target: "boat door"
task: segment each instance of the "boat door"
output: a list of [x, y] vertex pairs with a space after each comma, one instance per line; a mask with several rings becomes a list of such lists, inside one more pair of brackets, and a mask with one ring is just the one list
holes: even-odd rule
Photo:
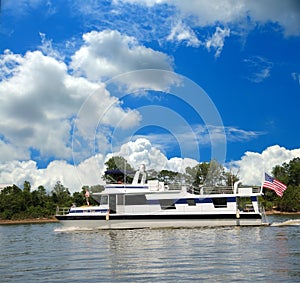
[[115, 214], [116, 212], [116, 194], [110, 194], [109, 197], [109, 206], [110, 214]]

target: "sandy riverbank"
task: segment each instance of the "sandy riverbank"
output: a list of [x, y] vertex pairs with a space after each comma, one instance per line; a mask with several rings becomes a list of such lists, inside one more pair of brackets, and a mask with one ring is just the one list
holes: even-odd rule
[[282, 212], [273, 210], [271, 211], [266, 211], [266, 214], [269, 215], [300, 215], [300, 212]]
[[24, 224], [31, 224], [48, 223], [55, 223], [59, 221], [57, 219], [53, 217], [54, 218], [43, 218], [29, 219], [11, 220], [1, 220], [0, 218], [0, 225], [7, 225]]

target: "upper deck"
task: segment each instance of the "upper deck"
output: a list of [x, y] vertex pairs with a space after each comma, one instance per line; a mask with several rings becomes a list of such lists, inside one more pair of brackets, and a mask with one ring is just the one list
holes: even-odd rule
[[189, 185], [183, 184], [170, 184], [166, 185], [165, 183], [158, 180], [147, 180], [146, 177], [145, 166], [141, 166], [139, 170], [135, 174], [132, 183], [111, 183], [105, 185], [105, 190], [100, 193], [96, 193], [96, 195], [111, 194], [139, 194], [143, 193], [148, 194], [169, 194], [180, 193], [203, 196], [212, 195], [226, 195], [249, 196], [257, 196], [262, 194], [261, 187], [247, 187], [241, 186], [239, 188], [240, 182], [236, 182], [233, 186], [201, 186], [197, 187]]

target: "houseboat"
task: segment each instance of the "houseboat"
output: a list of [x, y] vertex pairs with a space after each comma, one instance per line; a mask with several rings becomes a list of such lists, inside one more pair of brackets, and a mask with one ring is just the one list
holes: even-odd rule
[[172, 185], [167, 185], [160, 181], [156, 180], [146, 180], [145, 166], [141, 166], [139, 170], [135, 173], [133, 180], [130, 184], [124, 183], [114, 183], [106, 184], [103, 192], [91, 194], [92, 196], [99, 204], [95, 206], [88, 205], [79, 207], [72, 207], [63, 212], [57, 213], [56, 218], [66, 227], [101, 229], [131, 229], [154, 228], [178, 228], [216, 226], [259, 226], [268, 224], [266, 220], [263, 208], [259, 205], [258, 198], [262, 193], [262, 189], [258, 187], [247, 187], [239, 186], [241, 183], [235, 183], [233, 187], [208, 187], [204, 186], [197, 188], [191, 186], [183, 185], [178, 186]]

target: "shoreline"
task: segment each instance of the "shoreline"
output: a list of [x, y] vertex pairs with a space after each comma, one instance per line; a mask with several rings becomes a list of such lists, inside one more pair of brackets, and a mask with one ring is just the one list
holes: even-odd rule
[[[51, 223], [59, 223], [59, 221], [54, 217], [50, 217], [52, 218], [37, 218], [27, 219], [9, 220], [4, 220], [0, 219], [0, 225], [8, 225], [27, 224], [32, 224]], [[266, 211], [266, 215], [300, 215], [300, 212], [284, 212], [276, 211], [272, 210], [274, 211]]]
[[267, 211], [265, 212], [267, 216], [268, 215], [299, 215], [300, 213], [300, 212], [285, 212], [277, 211], [271, 210], [273, 211]]
[[8, 225], [25, 224], [33, 224], [50, 223], [58, 223], [59, 221], [54, 217], [50, 218], [37, 218], [27, 219], [9, 220], [4, 220], [0, 219], [0, 225]]

